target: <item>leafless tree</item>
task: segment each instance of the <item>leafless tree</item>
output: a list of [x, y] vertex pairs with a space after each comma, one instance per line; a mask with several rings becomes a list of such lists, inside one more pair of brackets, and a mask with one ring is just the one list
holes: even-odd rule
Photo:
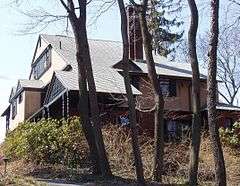
[[123, 44], [123, 58], [122, 58], [124, 69], [123, 68], [125, 86], [127, 95], [129, 110], [129, 115], [131, 132], [132, 144], [133, 151], [135, 163], [137, 179], [139, 184], [144, 185], [145, 183], [143, 170], [143, 166], [138, 141], [137, 126], [136, 128], [137, 123], [136, 118], [135, 101], [133, 95], [131, 86], [130, 82], [129, 69], [129, 42], [127, 26], [127, 19], [126, 12], [123, 0], [118, 0], [118, 2], [121, 18], [121, 29]]
[[135, 9], [139, 16], [140, 20], [140, 24], [143, 41], [144, 49], [148, 71], [148, 76], [150, 80], [152, 88], [153, 88], [155, 105], [154, 108], [155, 115], [154, 118], [154, 153], [153, 172], [154, 180], [162, 183], [163, 166], [164, 144], [164, 101], [159, 83], [159, 79], [155, 68], [155, 63], [153, 58], [152, 37], [149, 31], [149, 29], [147, 23], [147, 19], [146, 15], [148, 7], [148, 0], [143, 0], [142, 4], [138, 5], [134, 0], [130, 0], [130, 1], [135, 7]]
[[[31, 31], [35, 29], [40, 27], [40, 30], [37, 30], [38, 32], [44, 29], [49, 25], [60, 20], [69, 20], [71, 24], [73, 33], [75, 39], [76, 47], [76, 58], [78, 66], [79, 94], [79, 108], [81, 121], [85, 135], [89, 145], [91, 157], [93, 161], [94, 166], [93, 171], [98, 174], [105, 176], [112, 176], [106, 153], [101, 130], [100, 125], [100, 121], [98, 104], [95, 83], [92, 70], [91, 59], [88, 42], [87, 31], [86, 27], [87, 9], [88, 4], [87, 0], [80, 0], [76, 1], [72, 0], [59, 0], [55, 2], [58, 2], [65, 10], [66, 15], [58, 15], [52, 14], [47, 12], [42, 9], [34, 10], [34, 12], [28, 12], [26, 13], [22, 12], [33, 20], [28, 26], [24, 32]], [[24, 1], [16, 0], [17, 3], [21, 3]]]
[[[231, 28], [226, 25], [220, 29], [219, 42], [217, 61], [218, 62], [217, 71], [217, 76], [220, 81], [219, 86], [218, 92], [223, 99], [229, 104], [232, 105], [238, 103], [238, 95], [240, 87], [240, 51], [239, 47], [240, 43], [240, 31], [239, 27], [231, 27]], [[206, 56], [207, 48], [207, 40], [208, 35], [202, 35], [199, 40], [199, 47], [198, 45], [200, 55], [202, 60], [207, 64], [207, 54]]]
[[[64, 0], [59, 0], [68, 13], [68, 17], [72, 26], [73, 31], [76, 45], [76, 57], [78, 64], [79, 89], [80, 106], [79, 107], [81, 115], [82, 122], [85, 127], [86, 131], [91, 131], [92, 135], [89, 137], [94, 139], [94, 152], [98, 156], [94, 155], [97, 159], [97, 164], [100, 171], [103, 176], [111, 176], [111, 172], [106, 153], [100, 126], [100, 120], [96, 89], [95, 83], [92, 70], [91, 59], [89, 48], [87, 33], [86, 23], [87, 11], [87, 0], [78, 0], [77, 7], [76, 6], [73, 0], [67, 0], [67, 4]], [[90, 103], [90, 108], [91, 118], [89, 118], [88, 105], [88, 101], [87, 84], [88, 86], [89, 97]], [[75, 13], [78, 8], [79, 14]]]
[[215, 168], [215, 185], [220, 186], [224, 186], [227, 184], [226, 181], [226, 172], [224, 159], [223, 152], [220, 140], [218, 128], [217, 117], [216, 103], [217, 101], [217, 83], [216, 79], [217, 73], [217, 55], [218, 47], [219, 25], [219, 0], [211, 0], [211, 24], [209, 46], [208, 57], [209, 55], [208, 70], [208, 77], [207, 81], [208, 87], [208, 96], [207, 100], [208, 116], [208, 120], [210, 136], [213, 155], [214, 156]]
[[191, 64], [192, 72], [192, 109], [193, 113], [192, 124], [192, 140], [190, 148], [190, 152], [189, 173], [189, 184], [192, 185], [197, 185], [198, 168], [199, 160], [199, 156], [201, 133], [201, 119], [200, 98], [200, 77], [198, 60], [196, 48], [196, 40], [198, 28], [198, 11], [197, 6], [195, 2], [195, 0], [188, 0], [189, 5], [191, 14], [191, 21], [189, 30], [188, 35], [188, 48], [189, 60]]

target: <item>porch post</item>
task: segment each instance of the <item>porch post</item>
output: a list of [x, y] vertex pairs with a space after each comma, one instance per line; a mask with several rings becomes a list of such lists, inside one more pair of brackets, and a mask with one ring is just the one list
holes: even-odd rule
[[44, 106], [42, 113], [42, 118], [45, 118], [45, 108]]
[[50, 118], [50, 114], [49, 105], [47, 108], [47, 118]]
[[68, 89], [66, 93], [67, 99], [67, 104], [66, 102], [67, 106], [67, 118], [69, 118], [69, 94]]
[[8, 134], [9, 130], [9, 116], [6, 116], [6, 136]]
[[62, 96], [62, 116], [64, 119], [65, 113], [65, 107], [64, 94]]

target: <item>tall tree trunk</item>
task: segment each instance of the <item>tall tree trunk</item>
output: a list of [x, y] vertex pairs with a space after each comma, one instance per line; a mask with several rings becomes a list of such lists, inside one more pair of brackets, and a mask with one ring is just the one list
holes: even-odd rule
[[92, 126], [94, 135], [95, 137], [95, 144], [97, 149], [99, 166], [100, 166], [101, 174], [106, 177], [111, 177], [112, 175], [107, 157], [107, 156], [104, 143], [100, 124], [101, 123], [99, 114], [99, 107], [97, 97], [96, 88], [93, 74], [90, 55], [89, 51], [89, 47], [87, 38], [87, 34], [86, 27], [83, 27], [83, 32], [80, 32], [82, 37], [81, 42], [82, 47], [84, 48], [83, 53], [84, 54], [83, 59], [85, 61], [86, 65], [86, 74], [88, 85], [89, 92], [90, 110], [91, 117], [90, 118], [90, 122]]
[[[78, 1], [80, 14], [78, 18], [75, 12], [75, 8], [73, 0], [68, 0], [66, 5], [63, 0], [60, 0], [65, 9], [67, 10], [70, 22], [72, 26], [75, 38], [76, 46], [76, 56], [78, 64], [79, 88], [79, 109], [83, 127], [85, 134], [87, 140], [89, 145], [91, 155], [94, 165], [94, 169], [95, 173], [101, 173], [103, 176], [108, 177], [112, 175], [108, 161], [103, 140], [100, 124], [99, 109], [98, 104], [95, 84], [92, 69], [91, 63], [91, 59], [89, 49], [86, 26], [86, 8], [87, 4], [86, 0]], [[89, 91], [87, 91], [87, 82], [88, 84]], [[90, 105], [88, 101], [88, 100], [90, 100]], [[91, 119], [89, 115], [89, 114], [91, 114]]]
[[216, 105], [217, 99], [217, 83], [216, 79], [217, 67], [217, 51], [218, 45], [219, 25], [218, 21], [219, 15], [219, 0], [211, 0], [211, 25], [209, 49], [208, 54], [209, 58], [208, 71], [208, 97], [207, 101], [208, 111], [208, 119], [209, 129], [211, 140], [212, 149], [214, 158], [215, 166], [215, 185], [220, 186], [225, 186], [226, 184], [226, 174], [224, 158], [218, 130], [217, 115]]
[[190, 148], [190, 152], [189, 173], [189, 184], [192, 185], [197, 185], [198, 166], [199, 162], [199, 155], [201, 136], [201, 121], [200, 100], [200, 78], [198, 61], [196, 49], [196, 39], [198, 27], [198, 10], [196, 5], [195, 0], [188, 0], [189, 8], [190, 6], [191, 16], [191, 22], [188, 34], [188, 41], [189, 59], [191, 64], [192, 72], [192, 110], [193, 114], [192, 123], [192, 140]]
[[144, 0], [142, 5], [139, 9], [140, 23], [143, 40], [144, 48], [146, 59], [148, 71], [148, 75], [151, 82], [154, 94], [155, 105], [154, 124], [154, 153], [153, 172], [154, 180], [160, 182], [162, 182], [163, 167], [164, 145], [164, 100], [162, 94], [158, 77], [157, 72], [156, 74], [155, 64], [152, 53], [152, 38], [150, 33], [149, 32], [147, 23], [146, 18], [146, 14], [148, 2], [148, 0]]
[[131, 131], [132, 145], [133, 151], [136, 170], [137, 180], [139, 184], [144, 185], [145, 183], [144, 177], [142, 160], [138, 142], [138, 134], [136, 124], [137, 124], [136, 117], [135, 103], [130, 82], [129, 69], [129, 43], [127, 27], [127, 18], [123, 0], [118, 0], [118, 3], [121, 16], [121, 29], [123, 44], [123, 58], [122, 58], [124, 66], [124, 81], [128, 100], [129, 112], [130, 125]]

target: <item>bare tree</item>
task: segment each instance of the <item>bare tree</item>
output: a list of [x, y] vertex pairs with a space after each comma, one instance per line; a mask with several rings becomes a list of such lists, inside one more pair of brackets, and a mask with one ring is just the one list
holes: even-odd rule
[[[240, 51], [239, 47], [240, 43], [240, 31], [238, 27], [229, 27], [229, 25], [225, 25], [220, 29], [219, 42], [217, 61], [218, 62], [217, 71], [217, 76], [220, 81], [218, 92], [223, 99], [229, 104], [232, 105], [237, 103], [238, 101], [237, 96], [239, 92], [240, 86]], [[204, 35], [200, 37], [199, 46], [198, 46], [201, 57], [204, 62], [207, 63], [207, 58], [206, 54], [207, 48], [207, 40], [208, 35]]]
[[[66, 10], [73, 30], [76, 46], [76, 57], [78, 64], [79, 90], [80, 105], [79, 109], [83, 127], [87, 135], [86, 136], [88, 140], [90, 147], [91, 153], [94, 158], [95, 164], [97, 164], [96, 168], [98, 168], [103, 176], [112, 176], [106, 153], [101, 130], [100, 125], [100, 121], [98, 104], [95, 84], [92, 69], [91, 60], [87, 35], [86, 23], [86, 19], [87, 15], [86, 12], [87, 0], [79, 0], [76, 7], [73, 0], [67, 0], [67, 4], [64, 0], [60, 0], [61, 3]], [[89, 117], [88, 100], [88, 92], [89, 92], [90, 108], [91, 118]], [[79, 10], [79, 14], [77, 16], [76, 10]], [[87, 92], [87, 83], [89, 91]]]
[[198, 166], [199, 162], [199, 156], [201, 133], [201, 119], [200, 98], [200, 77], [198, 60], [196, 48], [196, 41], [198, 26], [198, 10], [196, 5], [195, 0], [188, 0], [189, 8], [190, 6], [191, 16], [191, 21], [189, 30], [188, 35], [188, 46], [189, 60], [191, 64], [192, 72], [192, 109], [193, 113], [192, 124], [192, 140], [190, 148], [190, 152], [189, 173], [189, 184], [192, 185], [197, 185]]
[[142, 162], [141, 155], [138, 143], [138, 137], [136, 123], [137, 125], [136, 116], [135, 103], [130, 82], [129, 69], [129, 42], [127, 26], [127, 17], [125, 8], [123, 0], [118, 0], [118, 2], [121, 18], [121, 29], [123, 44], [123, 59], [122, 57], [123, 62], [124, 70], [123, 68], [125, 86], [128, 100], [129, 112], [130, 125], [131, 131], [132, 145], [135, 163], [137, 179], [139, 184], [144, 185], [145, 183], [143, 171], [143, 166]]
[[[29, 17], [34, 21], [27, 25], [25, 32], [31, 31], [35, 29], [40, 28], [37, 32], [41, 31], [54, 22], [61, 20], [70, 20], [75, 40], [76, 46], [76, 58], [78, 65], [79, 95], [79, 112], [84, 132], [89, 145], [91, 158], [93, 162], [94, 167], [93, 168], [94, 173], [98, 174], [102, 174], [104, 176], [112, 176], [106, 153], [101, 130], [100, 125], [100, 120], [98, 104], [95, 83], [92, 70], [91, 59], [89, 49], [86, 26], [87, 10], [87, 0], [80, 0], [76, 1], [70, 0], [58, 0], [61, 6], [63, 6], [67, 13], [67, 15], [57, 15], [49, 13], [42, 9], [36, 10], [33, 12], [21, 12]], [[17, 3], [22, 3], [24, 0], [16, 0]]]
[[148, 71], [148, 76], [150, 80], [153, 89], [154, 95], [155, 104], [154, 108], [155, 112], [154, 119], [154, 153], [153, 172], [154, 180], [162, 183], [163, 166], [164, 144], [164, 101], [161, 90], [158, 76], [156, 72], [155, 65], [152, 52], [153, 52], [152, 43], [152, 37], [149, 31], [149, 29], [147, 23], [147, 19], [146, 15], [148, 6], [148, 0], [143, 0], [143, 4], [139, 5], [133, 0], [129, 0], [135, 7], [135, 9], [139, 16], [140, 20], [140, 25], [142, 34], [144, 49]]
[[240, 2], [239, 2], [236, 0], [229, 0], [229, 1], [234, 3], [236, 5], [240, 6]]
[[208, 56], [209, 56], [208, 71], [208, 81], [207, 79], [208, 87], [208, 96], [207, 100], [208, 114], [208, 120], [211, 143], [214, 158], [215, 166], [215, 185], [219, 186], [223, 186], [226, 185], [226, 174], [224, 158], [218, 130], [217, 115], [216, 105], [217, 99], [217, 83], [216, 79], [217, 71], [217, 50], [218, 46], [219, 26], [219, 0], [211, 0], [211, 25], [210, 36]]

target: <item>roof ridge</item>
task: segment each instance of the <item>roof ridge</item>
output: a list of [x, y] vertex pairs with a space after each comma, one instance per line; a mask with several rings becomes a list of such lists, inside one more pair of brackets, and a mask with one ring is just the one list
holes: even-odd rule
[[[62, 37], [75, 39], [73, 38], [75, 37], [71, 36], [63, 35], [59, 34], [41, 34], [39, 35], [44, 37], [45, 36], [49, 36]], [[102, 39], [98, 39], [88, 38], [88, 40], [93, 41], [101, 41], [110, 42], [123, 43], [120, 41], [114, 40]]]

